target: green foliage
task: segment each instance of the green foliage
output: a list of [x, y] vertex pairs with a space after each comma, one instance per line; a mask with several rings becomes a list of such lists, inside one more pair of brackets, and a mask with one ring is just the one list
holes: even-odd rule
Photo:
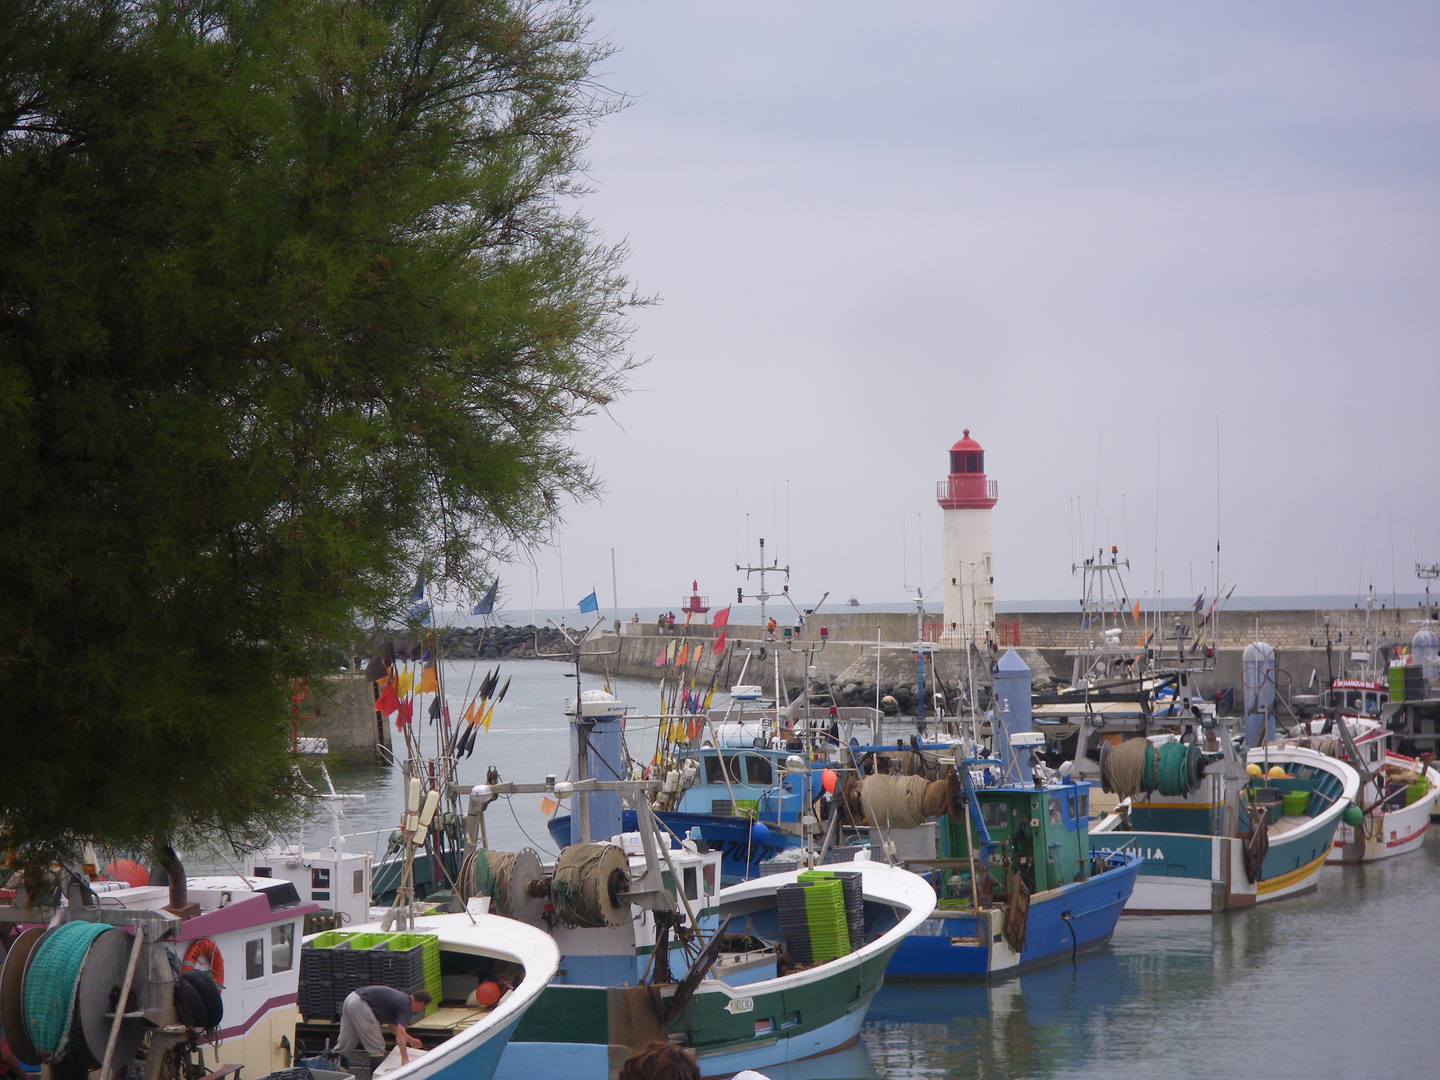
[[618, 248], [602, 246], [587, 223], [567, 210], [590, 125], [616, 105], [591, 79], [607, 49], [591, 42], [582, 6], [511, 0], [0, 0], [0, 459], [7, 505], [0, 519], [0, 689], [5, 707], [0, 841], [41, 852], [89, 837], [125, 848], [223, 834], [242, 841], [288, 814], [294, 787], [289, 751], [291, 679], [318, 675], [325, 646], [354, 642], [357, 624], [393, 616], [415, 572], [475, 585], [488, 561], [552, 527], [561, 493], [592, 494], [594, 479], [567, 444], [575, 422], [625, 388], [628, 292]]

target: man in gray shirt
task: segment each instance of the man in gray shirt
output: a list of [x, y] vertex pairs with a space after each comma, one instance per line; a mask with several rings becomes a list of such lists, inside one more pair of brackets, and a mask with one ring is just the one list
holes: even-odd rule
[[414, 1012], [421, 1010], [432, 1001], [429, 993], [422, 990], [412, 994], [386, 986], [374, 985], [360, 988], [348, 994], [342, 1006], [340, 1029], [335, 1050], [344, 1054], [362, 1044], [371, 1058], [383, 1058], [385, 1053], [384, 1035], [380, 1026], [387, 1025], [394, 1027], [396, 1045], [400, 1048], [401, 1064], [408, 1064], [408, 1048], [421, 1048], [421, 1041], [407, 1034], [406, 1028]]

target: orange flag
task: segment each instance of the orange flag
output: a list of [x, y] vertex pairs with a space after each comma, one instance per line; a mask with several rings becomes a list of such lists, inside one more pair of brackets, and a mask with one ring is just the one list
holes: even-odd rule
[[436, 693], [438, 689], [438, 684], [435, 665], [431, 664], [424, 667], [419, 683], [416, 687], [416, 693]]
[[676, 665], [681, 668], [686, 664], [689, 654], [689, 644], [685, 643], [680, 648], [676, 658]]
[[1137, 599], [1132, 610], [1132, 617], [1134, 621], [1139, 622], [1140, 605], [1140, 601]]

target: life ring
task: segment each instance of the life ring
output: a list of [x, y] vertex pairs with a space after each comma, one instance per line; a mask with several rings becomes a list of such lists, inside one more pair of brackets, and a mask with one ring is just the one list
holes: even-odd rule
[[208, 972], [219, 987], [224, 987], [224, 966], [223, 957], [214, 939], [207, 937], [194, 941], [185, 952], [182, 967], [183, 971], [195, 970]]

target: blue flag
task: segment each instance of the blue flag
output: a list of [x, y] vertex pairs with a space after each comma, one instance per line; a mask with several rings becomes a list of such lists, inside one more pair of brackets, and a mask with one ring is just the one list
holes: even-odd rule
[[598, 604], [596, 592], [593, 588], [591, 593], [580, 601], [579, 600], [578, 608], [581, 613], [588, 613], [598, 611]]
[[471, 615], [488, 615], [493, 613], [496, 590], [498, 582], [493, 582], [486, 594], [479, 600], [471, 611]]

